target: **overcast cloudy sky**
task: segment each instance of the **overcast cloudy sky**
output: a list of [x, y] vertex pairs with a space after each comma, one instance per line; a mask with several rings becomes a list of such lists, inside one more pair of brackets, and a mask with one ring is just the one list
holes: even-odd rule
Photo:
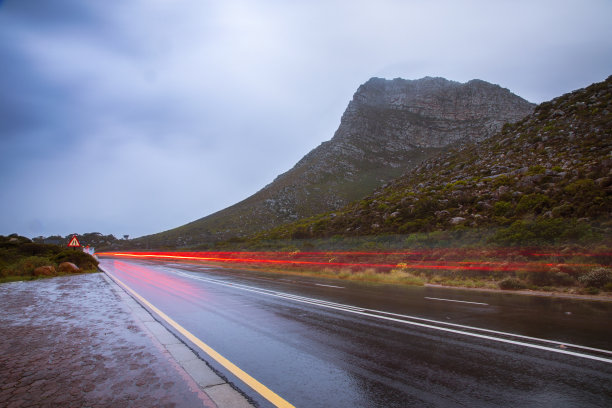
[[463, 82], [476, 78], [496, 83], [535, 103], [602, 80], [612, 73], [612, 1], [509, 0], [505, 1], [398, 1], [268, 0], [256, 1], [152, 0], [0, 0], [0, 234], [18, 233], [27, 236], [95, 232], [135, 237], [170, 229], [222, 209], [249, 196], [293, 166], [308, 151], [332, 137], [342, 113], [359, 85], [371, 77], [418, 79], [424, 76], [440, 76]]

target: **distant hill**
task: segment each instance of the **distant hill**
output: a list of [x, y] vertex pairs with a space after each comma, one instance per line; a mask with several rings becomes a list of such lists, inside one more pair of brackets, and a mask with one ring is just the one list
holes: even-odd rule
[[119, 248], [125, 245], [129, 241], [125, 240], [119, 240], [113, 235], [104, 235], [98, 232], [94, 232], [81, 234], [75, 233], [69, 234], [64, 237], [57, 235], [46, 237], [41, 236], [33, 238], [32, 241], [36, 243], [66, 246], [73, 236], [76, 236], [79, 242], [83, 246], [88, 246], [93, 247], [99, 250], [112, 247]]
[[331, 140], [323, 143], [305, 156], [294, 167], [252, 196], [230, 207], [175, 229], [133, 240], [132, 244], [140, 247], [187, 246], [245, 236], [323, 212], [340, 209], [350, 202], [364, 197], [378, 188], [452, 145], [456, 147], [471, 142], [484, 140], [500, 130], [504, 123], [518, 121], [533, 111], [534, 105], [513, 94], [507, 89], [479, 80], [460, 83], [440, 78], [427, 77], [417, 80], [371, 78], [357, 90], [342, 117], [340, 126]]
[[505, 125], [496, 135], [480, 142], [459, 146], [450, 151], [425, 161], [374, 194], [336, 211], [285, 225], [259, 235], [258, 239], [313, 238], [336, 236], [355, 236], [469, 229], [496, 230], [490, 238], [495, 243], [507, 245], [524, 245], [566, 242], [594, 239], [610, 243], [612, 234], [612, 76], [604, 81], [540, 104], [534, 112], [517, 123]]

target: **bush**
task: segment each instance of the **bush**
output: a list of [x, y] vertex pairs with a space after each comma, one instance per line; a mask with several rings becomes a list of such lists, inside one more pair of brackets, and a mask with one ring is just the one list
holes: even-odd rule
[[571, 286], [575, 283], [575, 279], [570, 275], [564, 272], [559, 271], [551, 273], [551, 279], [553, 283], [554, 284], [558, 286]]
[[525, 289], [526, 285], [518, 279], [510, 277], [508, 277], [500, 281], [498, 285], [501, 289], [508, 290], [516, 290]]
[[583, 223], [579, 223], [575, 220], [571, 220], [555, 218], [551, 219], [540, 217], [534, 221], [520, 220], [515, 221], [508, 227], [499, 229], [490, 240], [496, 244], [525, 246], [532, 245], [548, 245], [552, 243], [556, 243], [570, 241], [574, 242], [579, 241], [583, 241], [596, 238], [596, 235], [589, 224]]
[[548, 286], [552, 284], [551, 274], [547, 271], [532, 271], [528, 273], [527, 278], [530, 283], [537, 286]]
[[598, 288], [594, 287], [589, 287], [586, 289], [586, 293], [591, 295], [595, 295], [599, 294], [600, 290]]
[[506, 175], [502, 175], [498, 177], [496, 177], [493, 181], [492, 186], [495, 188], [502, 186], [510, 186], [514, 184], [515, 179]]
[[80, 270], [89, 271], [97, 269], [98, 263], [99, 263], [95, 258], [90, 255], [79, 250], [68, 249], [64, 249], [53, 258], [55, 262], [59, 264], [63, 262], [70, 262], [78, 266]]
[[583, 197], [586, 195], [591, 195], [590, 193], [595, 189], [595, 185], [592, 179], [581, 179], [571, 183], [565, 187], [564, 186], [564, 191], [568, 194], [575, 196]]
[[518, 203], [516, 207], [516, 212], [520, 214], [525, 213], [531, 213], [538, 214], [550, 206], [550, 200], [547, 196], [542, 194], [535, 193], [522, 196]]
[[600, 267], [592, 270], [586, 274], [581, 276], [578, 278], [579, 282], [588, 287], [601, 288], [612, 282], [612, 271], [606, 268]]
[[512, 212], [513, 206], [513, 204], [509, 202], [503, 201], [499, 201], [494, 204], [493, 211], [496, 216], [504, 216], [508, 215]]
[[552, 213], [553, 217], [569, 217], [573, 215], [575, 211], [574, 207], [570, 204], [569, 203], [565, 203], [558, 206], [557, 206], [552, 209]]
[[531, 284], [543, 287], [552, 285], [559, 286], [571, 286], [575, 283], [575, 279], [567, 273], [561, 271], [557, 268], [553, 268], [547, 271], [534, 271], [528, 272], [526, 276], [528, 280]]
[[11, 266], [8, 275], [17, 276], [25, 276], [32, 275], [35, 268], [42, 266], [49, 265], [49, 259], [43, 257], [33, 256], [23, 258]]
[[44, 244], [31, 242], [21, 244], [18, 249], [19, 254], [27, 256], [47, 256], [52, 255], [60, 251], [58, 246], [49, 244]]
[[542, 166], [540, 165], [533, 165], [535, 166], [531, 166], [528, 168], [527, 175], [535, 175], [544, 174], [546, 169]]

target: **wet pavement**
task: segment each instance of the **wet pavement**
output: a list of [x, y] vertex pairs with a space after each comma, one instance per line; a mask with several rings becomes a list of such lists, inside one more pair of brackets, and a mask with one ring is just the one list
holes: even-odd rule
[[[297, 407], [434, 407], [561, 406], [594, 407], [612, 406], [612, 303], [423, 287], [397, 287], [224, 269], [195, 264], [101, 259], [104, 268], [222, 355]], [[263, 408], [272, 405], [225, 374]]]
[[[90, 274], [31, 281], [0, 284], [0, 406], [9, 408], [28, 407], [218, 407], [215, 403], [185, 371], [166, 348], [152, 335], [143, 322], [135, 317], [134, 313], [102, 274]], [[190, 364], [198, 363], [191, 358]]]

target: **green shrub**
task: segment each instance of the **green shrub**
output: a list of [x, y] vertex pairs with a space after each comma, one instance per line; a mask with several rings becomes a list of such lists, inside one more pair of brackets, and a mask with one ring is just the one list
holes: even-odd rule
[[570, 286], [574, 285], [575, 281], [575, 279], [570, 275], [564, 272], [558, 271], [551, 273], [551, 280], [554, 285], [561, 286]]
[[61, 250], [57, 245], [45, 244], [30, 242], [28, 243], [24, 243], [19, 246], [18, 251], [21, 255], [38, 256], [49, 256], [57, 253]]
[[515, 180], [511, 177], [507, 175], [502, 175], [500, 176], [495, 178], [492, 185], [496, 188], [502, 186], [508, 186], [513, 185]]
[[512, 203], [505, 201], [499, 201], [494, 204], [493, 211], [496, 216], [504, 216], [509, 215], [512, 211], [513, 207]]
[[548, 218], [540, 217], [534, 221], [516, 220], [508, 227], [499, 229], [490, 240], [495, 243], [505, 245], [517, 245], [521, 246], [530, 245], [548, 245], [561, 242], [586, 240], [596, 238], [596, 234], [593, 231], [590, 225], [583, 223], [578, 223], [574, 220], [570, 220], [557, 218], [550, 219]]
[[593, 180], [589, 179], [580, 179], [564, 187], [564, 191], [569, 194], [575, 196], [577, 195], [582, 196], [586, 194], [588, 195], [592, 192], [595, 187]]
[[526, 174], [529, 175], [536, 175], [545, 173], [545, 169], [543, 166], [539, 165], [533, 165], [535, 166], [530, 166]]
[[565, 203], [555, 207], [551, 210], [552, 212], [553, 217], [568, 217], [574, 214], [574, 208], [571, 204], [567, 203]]
[[550, 199], [545, 195], [537, 193], [522, 196], [518, 203], [516, 207], [516, 212], [520, 214], [527, 213], [531, 213], [538, 214], [550, 206]]
[[578, 278], [579, 282], [588, 287], [601, 288], [612, 282], [612, 271], [603, 267], [599, 267], [592, 270], [586, 274], [581, 276]]
[[552, 281], [551, 276], [548, 271], [531, 271], [527, 274], [527, 278], [530, 283], [537, 286], [547, 286], [551, 285]]
[[586, 289], [586, 293], [589, 294], [594, 295], [599, 294], [600, 290], [598, 288], [594, 287], [589, 287], [587, 288]]
[[6, 275], [21, 276], [27, 276], [32, 275], [35, 268], [42, 266], [48, 265], [51, 263], [49, 259], [44, 257], [34, 256], [22, 258], [21, 259], [9, 267], [9, 273]]
[[508, 290], [516, 290], [525, 289], [526, 285], [518, 279], [510, 277], [507, 277], [498, 283], [498, 284], [501, 289]]
[[95, 258], [90, 255], [79, 250], [69, 249], [63, 249], [62, 251], [53, 257], [54, 261], [59, 264], [63, 262], [69, 262], [73, 263], [78, 266], [82, 270], [87, 271], [96, 270], [99, 262]]
[[552, 285], [559, 286], [571, 286], [575, 283], [575, 279], [567, 273], [563, 272], [556, 268], [554, 268], [548, 271], [531, 271], [527, 273], [527, 278], [530, 283], [537, 286], [544, 287]]
[[427, 197], [417, 201], [414, 206], [413, 213], [413, 217], [418, 219], [422, 219], [427, 217], [434, 213], [439, 208], [439, 204], [437, 200]]

